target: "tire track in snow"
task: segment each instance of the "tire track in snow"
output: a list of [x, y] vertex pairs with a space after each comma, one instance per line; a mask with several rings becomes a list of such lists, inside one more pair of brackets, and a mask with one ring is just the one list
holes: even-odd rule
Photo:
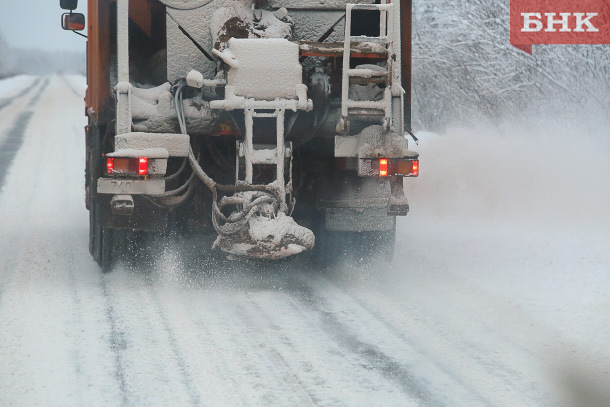
[[[180, 307], [187, 312], [181, 312], [179, 313], [185, 315], [189, 322], [195, 326], [198, 330], [197, 337], [204, 341], [213, 349], [220, 349], [227, 343], [217, 339], [219, 335], [216, 329], [219, 325], [218, 320], [212, 320], [213, 317], [217, 317], [217, 315], [204, 315], [192, 312], [193, 303], [188, 301], [186, 296], [181, 296]], [[216, 378], [219, 378], [225, 387], [231, 388], [233, 393], [238, 395], [241, 400], [247, 400], [246, 394], [242, 390], [240, 386], [240, 380], [236, 379], [236, 375], [228, 372], [226, 368], [220, 368], [216, 373]], [[208, 356], [208, 364], [211, 358], [213, 358], [216, 366], [230, 366], [230, 360], [226, 357], [224, 353], [220, 351]]]
[[2, 189], [6, 177], [14, 159], [23, 144], [25, 132], [34, 112], [30, 110], [20, 113], [20, 114], [15, 121], [13, 127], [8, 131], [8, 136], [0, 146], [0, 190]]
[[[0, 112], [5, 108], [28, 94], [35, 87], [40, 84], [41, 80], [42, 79], [38, 78], [29, 85], [29, 86], [22, 90], [18, 91], [16, 95], [15, 95], [0, 99]], [[20, 93], [22, 95], [17, 95]], [[42, 89], [41, 91], [40, 93], [42, 93]]]
[[84, 96], [82, 92], [77, 90], [73, 84], [68, 79], [68, 78], [63, 75], [60, 75], [61, 78], [66, 85], [67, 88], [76, 96], [80, 98]]
[[[210, 287], [204, 283], [205, 291], [187, 289], [193, 282], [190, 276], [192, 269], [182, 263], [183, 256], [175, 251], [181, 248], [171, 245], [171, 253], [166, 249], [162, 253], [155, 273], [158, 279], [153, 285], [158, 305], [167, 317], [167, 321], [175, 335], [177, 349], [188, 349], [189, 355], [184, 367], [204, 398], [213, 405], [316, 405], [311, 395], [299, 381], [295, 374], [298, 370], [288, 365], [270, 337], [267, 323], [260, 324], [256, 311], [252, 313], [246, 312], [251, 308], [250, 295], [225, 289], [207, 291]], [[212, 383], [206, 378], [212, 370], [214, 377]], [[230, 389], [219, 394], [216, 388]], [[295, 354], [294, 350], [287, 355]]]
[[[469, 339], [452, 337], [448, 332], [439, 328], [445, 324], [428, 323], [425, 327], [437, 342], [443, 342], [450, 344], [451, 348], [457, 356], [474, 361], [480, 369], [487, 373], [489, 377], [502, 378], [501, 383], [505, 385], [515, 385], [515, 389], [522, 388], [517, 380], [524, 375], [520, 371], [504, 364], [499, 361], [486, 360], [481, 354], [482, 346]], [[487, 399], [477, 390], [464, 379], [464, 375], [451, 369], [451, 363], [446, 363], [424, 349], [391, 322], [377, 306], [368, 303], [356, 296], [347, 292], [341, 288], [328, 281], [328, 285], [333, 285], [336, 290], [346, 296], [370, 316], [374, 320], [379, 323], [393, 335], [410, 346], [423, 356], [432, 361], [443, 373], [453, 378], [458, 385], [471, 394], [476, 396], [477, 400], [485, 405], [494, 405], [494, 403]], [[538, 358], [534, 354], [506, 337], [502, 336], [494, 341], [495, 345], [504, 341], [508, 346], [504, 349], [510, 349], [514, 357], [514, 352], [526, 353], [531, 358]], [[541, 405], [546, 405], [541, 395], [535, 401]], [[439, 348], [438, 343], [435, 348]]]
[[[72, 297], [73, 306], [74, 323], [79, 327], [81, 332], [84, 330], [83, 303], [79, 294], [78, 287], [76, 282], [75, 269], [73, 259], [70, 259], [70, 266], [68, 269], [68, 281], [70, 285], [70, 293]], [[74, 365], [74, 369], [77, 377], [82, 379], [84, 371], [84, 360], [83, 353], [77, 339], [79, 336], [75, 335], [72, 347], [72, 361]], [[83, 392], [83, 388], [80, 386], [76, 386], [76, 398], [78, 399], [79, 405], [85, 405]]]
[[170, 324], [166, 313], [162, 306], [157, 293], [153, 287], [150, 287], [150, 292], [153, 304], [162, 323], [164, 329], [167, 336], [170, 348], [175, 357], [176, 363], [182, 376], [182, 383], [187, 390], [191, 401], [191, 405], [196, 406], [202, 405], [200, 397], [193, 383], [191, 376], [188, 371], [185, 355], [183, 353], [180, 349], [173, 329]]
[[443, 406], [446, 405], [436, 397], [435, 393], [429, 390], [422, 381], [413, 374], [408, 367], [398, 362], [374, 345], [360, 340], [357, 336], [349, 332], [348, 327], [333, 313], [323, 309], [326, 304], [323, 298], [317, 294], [311, 286], [295, 279], [291, 287], [293, 296], [299, 300], [300, 304], [304, 305], [317, 315], [325, 331], [344, 349], [358, 356], [367, 364], [363, 367], [376, 371], [391, 382], [395, 383], [402, 392], [407, 396], [414, 399], [427, 406]]
[[[484, 327], [495, 337], [491, 340], [495, 348], [488, 348], [489, 339], [463, 337], [459, 335], [460, 330], [454, 332], [441, 329], [448, 326], [443, 321], [429, 320], [430, 315], [418, 313], [401, 322], [402, 330], [391, 321], [393, 313], [385, 310], [404, 309], [404, 304], [392, 302], [390, 297], [376, 292], [373, 297], [381, 304], [370, 304], [356, 294], [352, 293], [325, 276], [316, 276], [316, 278], [302, 277], [300, 283], [313, 288], [321, 299], [316, 298], [316, 302], [331, 309], [334, 316], [344, 309], [358, 321], [371, 321], [371, 325], [383, 340], [377, 347], [391, 355], [400, 350], [403, 342], [406, 349], [411, 349], [414, 357], [433, 368], [439, 373], [435, 376], [424, 370], [422, 375], [421, 363], [417, 363], [417, 373], [421, 381], [428, 381], [431, 385], [444, 386], [442, 377], [450, 378], [455, 389], [450, 391], [441, 391], [440, 394], [457, 394], [457, 390], [467, 397], [469, 405], [482, 405], [486, 406], [503, 405], [509, 400], [521, 405], [548, 405], [548, 395], [529, 379], [528, 375], [515, 366], [514, 360], [537, 358], [532, 352], [505, 335], [500, 335], [490, 327]], [[498, 303], [497, 299], [485, 305], [490, 307]], [[499, 344], [506, 351], [496, 353]], [[470, 366], [466, 373], [462, 369], [466, 366]]]
[[125, 376], [125, 370], [123, 353], [127, 348], [124, 332], [119, 331], [116, 314], [113, 304], [115, 301], [110, 294], [107, 275], [101, 275], [101, 286], [103, 295], [105, 302], [105, 316], [110, 328], [109, 344], [114, 357], [114, 371], [113, 375], [119, 385], [121, 396], [121, 406], [129, 406], [129, 398]]
[[[325, 282], [324, 286], [330, 287], [343, 297], [347, 297], [347, 300], [343, 299], [338, 301], [345, 306], [349, 306], [349, 302], [353, 302], [353, 306], [364, 312], [365, 316], [365, 320], [370, 320], [380, 324], [385, 329], [393, 336], [424, 359], [435, 366], [441, 374], [451, 378], [461, 388], [483, 406], [491, 406], [495, 405], [478, 391], [466, 382], [458, 375], [454, 372], [450, 371], [446, 365], [439, 361], [437, 357], [424, 349], [411, 338], [392, 324], [388, 319], [384, 317], [382, 311], [371, 310], [369, 305], [362, 300], [347, 292], [342, 288], [337, 286], [330, 280], [324, 278]], [[455, 340], [447, 337], [445, 333], [433, 328], [433, 324], [426, 325], [425, 328], [433, 332], [435, 340], [440, 334], [447, 342], [451, 343], [452, 349], [457, 348], [466, 351], [463, 346], [459, 347]], [[483, 368], [490, 371], [491, 367], [481, 362]], [[325, 300], [319, 298], [315, 299], [322, 304], [326, 304]], [[497, 366], [501, 370], [505, 370], [502, 366]], [[326, 310], [325, 314], [330, 313]], [[389, 336], [384, 335], [385, 339]]]
[[[33, 96], [27, 105], [29, 109], [20, 113], [15, 121], [13, 126], [8, 132], [8, 136], [0, 145], [0, 193], [4, 184], [5, 180], [13, 161], [23, 144], [27, 128], [34, 114], [34, 110], [30, 110], [37, 102], [49, 84], [49, 79], [47, 78], [36, 95]], [[39, 83], [38, 80], [32, 87]]]
[[[294, 404], [299, 406], [310, 405], [314, 406], [319, 404], [320, 400], [306, 387], [297, 375], [297, 371], [291, 370], [291, 366], [287, 360], [281, 353], [276, 345], [274, 340], [269, 337], [267, 352], [271, 359], [271, 363], [267, 363], [269, 370], [277, 377], [284, 381], [284, 383], [296, 385], [301, 391], [300, 393], [304, 393], [304, 397], [300, 397], [300, 402]], [[262, 331], [262, 326], [255, 324], [252, 318], [247, 315], [246, 307], [238, 303], [236, 316], [241, 320], [241, 325], [246, 327], [251, 331]], [[246, 295], [249, 307], [247, 308], [255, 308], [262, 316], [265, 312], [255, 300]], [[280, 330], [277, 326], [272, 326], [270, 330], [274, 333], [273, 338], [275, 338], [275, 334]], [[291, 386], [294, 390], [293, 395], [298, 396], [295, 387]], [[281, 339], [289, 342], [288, 338], [284, 336]], [[269, 375], [264, 376], [269, 378]]]
[[[162, 328], [166, 334], [170, 351], [173, 355], [181, 377], [181, 381], [188, 394], [191, 405], [196, 406], [202, 405], [202, 398], [199, 393], [188, 367], [188, 359], [180, 348], [178, 338], [176, 334], [161, 300], [155, 284], [148, 285], [148, 290], [151, 301], [156, 311], [156, 315], [160, 320]], [[154, 267], [156, 275], [163, 275], [167, 269], [180, 263], [179, 259], [173, 254], [169, 254], [169, 260], [166, 252], [156, 263]], [[166, 264], [168, 259], [171, 264]]]
[[[277, 317], [270, 314], [257, 298], [253, 298], [251, 294], [247, 294], [250, 313], [261, 321], [261, 326], [267, 331], [275, 333], [269, 337], [270, 349], [272, 356], [285, 367], [285, 376], [290, 376], [293, 380], [307, 395], [313, 405], [324, 405], [328, 403], [333, 404], [342, 405], [341, 399], [336, 398], [332, 393], [321, 395], [319, 390], [328, 386], [326, 378], [317, 373], [313, 373], [321, 366], [299, 358], [290, 357], [300, 352], [306, 354], [307, 348], [304, 353], [287, 334], [284, 327]], [[285, 304], [293, 310], [297, 316], [295, 319], [306, 322], [309, 315], [304, 314], [302, 308], [296, 306], [292, 298], [288, 297], [287, 301]], [[349, 352], [343, 353], [343, 348], [334, 349], [330, 352], [341, 352], [344, 360]], [[296, 373], [309, 373], [310, 377], [303, 378]], [[248, 310], [244, 310], [244, 314]]]
[[[31, 364], [23, 367], [23, 372], [29, 371], [43, 383], [47, 383], [59, 380], [70, 381], [70, 390], [67, 386], [48, 390], [56, 394], [65, 395], [70, 391], [70, 399], [82, 405], [112, 396], [112, 405], [128, 405], [121, 364], [116, 362], [122, 356], [118, 349], [125, 338], [119, 330], [120, 320], [116, 315], [112, 299], [108, 298], [108, 288], [104, 294], [105, 283], [100, 275], [91, 276], [90, 284], [94, 292], [79, 287], [80, 278], [75, 282], [76, 270], [83, 272], [82, 264], [88, 264], [89, 257], [83, 257], [86, 261], [73, 267], [65, 264], [59, 267], [62, 258], [71, 262], [71, 256], [62, 256], [64, 250], [72, 250], [83, 241], [79, 236], [74, 236], [71, 242], [65, 239], [71, 232], [56, 240], [53, 231], [64, 224], [60, 219], [65, 212], [47, 207], [42, 217], [40, 209], [46, 205], [39, 198], [55, 191], [52, 186], [50, 172], [44, 170], [45, 160], [40, 160], [49, 150], [54, 151], [60, 147], [48, 138], [38, 140], [37, 134], [44, 135], [45, 123], [55, 116], [46, 99], [53, 101], [60, 97], [58, 79], [53, 78], [40, 88], [41, 101], [34, 97], [26, 106], [27, 99], [20, 99], [19, 108], [25, 110], [31, 106], [34, 113], [31, 122], [23, 123], [23, 146], [13, 162], [14, 174], [6, 178], [6, 186], [11, 186], [11, 196], [0, 194], [0, 201], [8, 205], [2, 205], [2, 215], [12, 217], [10, 222], [0, 222], [0, 231], [5, 223], [9, 227], [5, 229], [5, 244], [0, 245], [0, 305], [6, 305], [4, 315], [10, 315], [10, 301], [2, 303], [4, 288], [12, 295], [11, 299], [15, 298], [14, 281], [30, 278], [30, 271], [40, 272], [49, 263], [51, 268], [57, 266], [60, 272], [48, 279], [49, 286], [70, 287], [75, 297], [68, 296], [67, 301], [73, 304], [71, 312], [64, 312], [56, 319], [67, 323], [66, 337], [58, 337], [58, 330], [53, 330], [55, 345], [48, 354], [40, 353], [40, 346], [53, 345], [42, 331], [41, 341], [38, 345], [30, 334], [28, 345], [16, 344], [15, 348], [26, 352], [29, 345], [40, 362], [54, 360], [65, 363], [46, 365], [44, 371]], [[59, 290], [53, 298], [58, 301], [48, 308], [40, 307], [40, 298], [36, 303], [40, 310], [51, 313], [58, 304], [65, 306]], [[73, 140], [65, 140], [70, 126], [49, 134], [71, 145]], [[62, 187], [73, 191], [74, 181], [79, 178], [73, 170]], [[24, 395], [25, 399], [45, 396], [45, 388], [37, 388]], [[59, 194], [60, 201], [50, 201], [63, 206], [61, 200], [74, 198], [74, 193]], [[30, 386], [27, 380], [15, 381], [18, 388]], [[24, 314], [23, 321], [35, 320], [35, 315]], [[95, 348], [78, 346], [86, 341]], [[50, 215], [55, 219], [51, 223], [43, 218]], [[41, 233], [52, 232], [47, 238], [42, 238]], [[55, 243], [45, 250], [45, 242]], [[87, 327], [82, 327], [83, 317], [86, 317]], [[29, 252], [27, 248], [34, 248], [36, 256]], [[62, 351], [61, 357], [57, 357], [56, 348]], [[52, 90], [44, 91], [50, 81]], [[43, 231], [37, 232], [38, 225], [43, 225]], [[94, 302], [95, 314], [89, 313]], [[31, 263], [31, 258], [36, 258], [39, 263]], [[73, 272], [66, 276], [65, 269]], [[69, 203], [65, 209], [73, 210]], [[52, 403], [62, 403], [51, 398]], [[101, 378], [107, 379], [100, 386]], [[37, 244], [33, 236], [42, 242]], [[74, 169], [73, 160], [68, 160]], [[26, 313], [28, 307], [21, 307]], [[30, 405], [44, 405], [42, 402]], [[54, 172], [61, 171], [55, 166]], [[5, 164], [2, 156], [0, 164]], [[52, 257], [46, 260], [45, 254]], [[12, 144], [10, 150], [16, 150]], [[10, 109], [16, 111], [15, 105]]]
[[[319, 370], [321, 366], [315, 363], [311, 364], [302, 358], [295, 358], [291, 356], [300, 353], [307, 355], [308, 350], [299, 349], [299, 337], [291, 339], [285, 330], [285, 324], [275, 315], [270, 314], [268, 308], [263, 306], [258, 298], [254, 298], [248, 293], [249, 305], [248, 309], [253, 316], [261, 321], [261, 326], [265, 326], [265, 330], [275, 333], [270, 336], [269, 343], [273, 345], [270, 349], [273, 356], [284, 366], [286, 371], [285, 375], [293, 378], [303, 391], [307, 394], [314, 405], [324, 405], [330, 402], [341, 406], [342, 400], [335, 397], [332, 392], [322, 395], [319, 391], [326, 386], [327, 378], [313, 371]], [[278, 305], [276, 309], [284, 309], [285, 314], [291, 309], [295, 315], [294, 319], [301, 321], [311, 326], [312, 312], [304, 312], [303, 308], [296, 304], [298, 300], [291, 295], [282, 298], [283, 308]], [[343, 347], [335, 347], [325, 342], [325, 351], [340, 356], [340, 360], [345, 363], [353, 353]], [[299, 373], [309, 373], [309, 377], [300, 377]], [[313, 319], [317, 319], [317, 314], [313, 313]], [[308, 333], [306, 337], [313, 337], [312, 333]], [[320, 348], [317, 352], [323, 352]]]
[[[172, 390], [177, 392], [180, 384], [184, 390], [180, 392], [183, 398], [178, 395], [165, 399], [167, 404], [170, 400], [188, 400], [185, 405], [199, 406], [204, 405], [189, 371], [186, 354], [180, 348], [177, 334], [171, 325], [170, 320], [155, 289], [148, 270], [141, 266], [135, 269], [126, 264], [119, 263], [111, 273], [102, 275], [104, 296], [107, 300], [107, 309], [106, 316], [111, 326], [111, 336], [110, 340], [112, 351], [115, 356], [115, 378], [119, 383], [122, 395], [122, 406], [140, 405], [144, 403], [150, 403], [150, 393], [145, 388], [155, 384], [154, 379], [164, 381], [162, 387], [157, 386], [157, 390], [167, 387], [167, 383], [173, 383]], [[156, 365], [144, 367], [144, 371], [140, 365], [146, 358], [163, 356], [168, 364], [162, 365], [160, 360]], [[141, 382], [136, 378], [143, 372], [157, 377], [151, 378], [152, 382]], [[133, 328], [146, 320], [147, 330], [134, 331]], [[153, 273], [161, 274], [164, 270], [156, 270], [159, 266], [154, 263], [150, 265]], [[128, 285], [128, 298], [122, 290], [124, 284]], [[141, 315], [134, 313], [134, 309], [140, 309]], [[143, 342], [142, 339], [152, 339], [152, 342]], [[172, 377], [166, 372], [171, 370]]]
[[[23, 143], [26, 129], [34, 113], [33, 111], [22, 112], [9, 132], [9, 137], [0, 144], [0, 196], [2, 193], [5, 179], [9, 169], [19, 149]], [[14, 254], [20, 253], [23, 245], [23, 238], [17, 235], [15, 239], [11, 239], [9, 251], [4, 257], [5, 265], [5, 272], [0, 275], [0, 304], [3, 297], [4, 290], [7, 284], [11, 281], [15, 267], [21, 259]], [[49, 79], [46, 79], [38, 94], [28, 102], [28, 107], [33, 107], [43, 93], [49, 83]], [[34, 201], [35, 192], [39, 179], [34, 179], [31, 188], [31, 198], [26, 201], [29, 203]], [[19, 145], [17, 149], [11, 148], [11, 144]], [[42, 79], [37, 79], [36, 84], [40, 83]]]

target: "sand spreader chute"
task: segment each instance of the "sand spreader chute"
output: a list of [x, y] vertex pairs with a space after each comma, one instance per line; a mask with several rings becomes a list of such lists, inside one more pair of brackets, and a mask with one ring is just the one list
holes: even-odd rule
[[[297, 224], [291, 216], [294, 200], [292, 196], [292, 144], [285, 141], [285, 124], [287, 111], [310, 111], [313, 107], [312, 101], [307, 98], [307, 88], [302, 82], [302, 66], [299, 61], [299, 46], [283, 39], [231, 39], [225, 52], [214, 50], [214, 54], [224, 62], [227, 68], [224, 99], [210, 102], [210, 108], [227, 111], [243, 110], [245, 134], [242, 141], [238, 141], [236, 151], [236, 174], [235, 185], [219, 185], [204, 172], [192, 150], [189, 155], [189, 161], [194, 172], [213, 193], [212, 222], [219, 236], [213, 245], [232, 255], [273, 260], [291, 256], [313, 248], [316, 239], [312, 231]], [[261, 136], [254, 133], [254, 122], [261, 119], [268, 121], [275, 120], [275, 137], [265, 134], [265, 144], [255, 138]], [[183, 84], [177, 88], [175, 100], [178, 118], [182, 133], [188, 134], [183, 112], [182, 89], [187, 85]], [[265, 183], [258, 183], [254, 175], [259, 167], [274, 167], [274, 178]], [[272, 86], [257, 83], [262, 74], [276, 78]], [[269, 144], [271, 138], [275, 143]]]

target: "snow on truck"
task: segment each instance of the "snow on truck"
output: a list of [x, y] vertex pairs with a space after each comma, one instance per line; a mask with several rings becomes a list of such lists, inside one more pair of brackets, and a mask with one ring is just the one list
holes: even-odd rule
[[[263, 259], [281, 259], [312, 249], [322, 258], [348, 250], [361, 257], [392, 256], [397, 216], [407, 215], [409, 207], [403, 188], [403, 178], [419, 175], [418, 153], [409, 150], [405, 131], [410, 133], [411, 61], [411, 1], [387, 0], [194, 0], [88, 0], [86, 131], [86, 204], [90, 214], [90, 252], [103, 269], [108, 269], [127, 247], [126, 242], [143, 233], [164, 231], [170, 225], [189, 231], [210, 232], [217, 238], [212, 246], [232, 255]], [[78, 0], [61, 0], [63, 29], [77, 31], [85, 29], [85, 16], [74, 12]]]

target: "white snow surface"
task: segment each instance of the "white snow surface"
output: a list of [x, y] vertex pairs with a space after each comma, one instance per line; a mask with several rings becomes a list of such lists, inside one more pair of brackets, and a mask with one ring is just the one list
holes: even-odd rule
[[400, 158], [417, 155], [413, 151], [409, 150], [407, 141], [404, 137], [396, 136], [392, 133], [385, 133], [381, 125], [373, 125], [363, 129], [358, 135], [359, 141], [359, 157], [364, 158], [379, 158], [383, 157], [394, 158]]
[[27, 75], [19, 75], [0, 80], [0, 98], [8, 98], [18, 96], [18, 92], [23, 89], [27, 87], [27, 84], [31, 83], [35, 78], [31, 76]]
[[[237, 67], [229, 70], [226, 85], [233, 86], [235, 95], [260, 100], [273, 100], [277, 98], [293, 99], [297, 98], [297, 87], [302, 84], [302, 67], [299, 61], [299, 46], [284, 39], [238, 39], [232, 38], [229, 42], [229, 48], [223, 52], [230, 58], [236, 60]], [[269, 81], [269, 75], [273, 76], [274, 81]]]
[[[550, 120], [524, 118], [497, 128], [453, 129], [444, 135], [420, 134], [420, 178], [405, 181], [412, 212], [399, 221], [395, 262], [363, 270], [346, 264], [326, 271], [297, 261], [257, 265], [211, 261], [202, 253], [209, 244], [174, 236], [157, 241], [141, 266], [122, 265], [104, 276], [87, 253], [88, 217], [84, 204], [83, 78], [53, 77], [0, 111], [0, 149], [7, 149], [6, 141], [20, 111], [33, 111], [30, 121], [24, 121], [23, 144], [11, 163], [0, 192], [0, 406], [25, 406], [343, 405], [391, 406], [591, 406], [608, 395], [610, 356], [610, 208], [608, 125], [570, 118]], [[0, 98], [14, 96], [5, 83], [0, 80]]]

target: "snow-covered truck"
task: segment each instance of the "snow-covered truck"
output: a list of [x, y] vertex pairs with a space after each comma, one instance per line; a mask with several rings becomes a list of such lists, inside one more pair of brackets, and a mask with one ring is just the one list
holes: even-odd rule
[[103, 269], [108, 269], [125, 250], [128, 241], [143, 233], [164, 231], [170, 226], [186, 231], [215, 234], [214, 247], [232, 255], [274, 260], [313, 249], [322, 258], [349, 252], [367, 259], [393, 253], [397, 216], [407, 215], [409, 208], [403, 189], [403, 178], [419, 175], [418, 154], [409, 150], [405, 131], [410, 134], [411, 62], [411, 1], [403, 0], [193, 0], [88, 0], [88, 19], [76, 12], [77, 0], [61, 0], [63, 29], [78, 32], [88, 26], [86, 114], [86, 204], [90, 214], [90, 252]]

